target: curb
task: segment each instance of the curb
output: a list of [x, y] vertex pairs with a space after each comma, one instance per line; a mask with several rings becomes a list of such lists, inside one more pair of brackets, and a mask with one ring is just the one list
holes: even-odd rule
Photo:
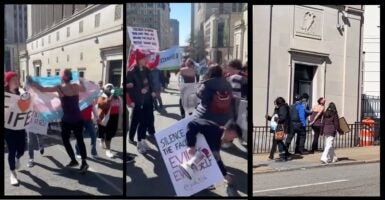
[[[380, 159], [377, 159], [373, 160], [355, 161], [338, 163], [333, 163], [325, 165], [320, 164], [307, 166], [303, 167], [299, 167], [284, 169], [274, 169], [264, 170], [260, 172], [254, 172], [251, 174], [263, 174], [270, 173], [283, 172], [290, 171], [303, 170], [317, 168], [327, 167], [338, 166], [342, 166], [360, 164], [365, 164], [376, 163], [380, 162]], [[255, 166], [254, 164], [253, 167]]]

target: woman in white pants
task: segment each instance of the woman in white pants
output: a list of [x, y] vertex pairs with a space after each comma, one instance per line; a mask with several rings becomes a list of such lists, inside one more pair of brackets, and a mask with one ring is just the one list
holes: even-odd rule
[[323, 121], [321, 134], [323, 134], [325, 139], [325, 147], [323, 153], [321, 157], [321, 162], [325, 164], [332, 162], [336, 162], [338, 159], [335, 154], [333, 145], [337, 130], [339, 130], [339, 119], [337, 110], [335, 104], [331, 102], [325, 112], [323, 118], [322, 122]]

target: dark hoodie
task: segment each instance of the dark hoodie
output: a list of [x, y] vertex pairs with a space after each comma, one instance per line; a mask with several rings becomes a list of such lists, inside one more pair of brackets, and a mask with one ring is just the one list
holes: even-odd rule
[[232, 91], [232, 87], [226, 79], [222, 77], [218, 78], [212, 78], [202, 82], [198, 89], [197, 94], [198, 98], [202, 100], [201, 101], [200, 103], [197, 107], [194, 113], [194, 117], [206, 119], [214, 122], [221, 126], [225, 125], [229, 120], [233, 118], [234, 113], [232, 108], [229, 109], [228, 112], [219, 114], [215, 113], [210, 113], [208, 110], [209, 105], [210, 105], [214, 95], [216, 91], [225, 92], [225, 91], [230, 92]]

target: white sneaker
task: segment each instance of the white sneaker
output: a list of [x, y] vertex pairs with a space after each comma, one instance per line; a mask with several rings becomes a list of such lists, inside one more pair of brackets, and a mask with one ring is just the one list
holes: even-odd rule
[[11, 171], [10, 180], [11, 185], [18, 185], [19, 183], [19, 182], [16, 176], [16, 173], [12, 172]]
[[16, 158], [15, 168], [16, 170], [20, 169], [20, 159], [18, 159]]
[[221, 146], [221, 147], [226, 149], [231, 147], [233, 145], [230, 141], [229, 143], [223, 143]]
[[139, 153], [144, 154], [146, 153], [146, 148], [144, 147], [142, 142], [138, 142], [137, 147]]
[[141, 143], [142, 143], [142, 147], [146, 149], [146, 150], [150, 150], [151, 149], [147, 143], [146, 140], [142, 140]]
[[82, 158], [81, 155], [76, 155], [77, 160], [78, 159], [81, 159]]
[[338, 159], [339, 158], [335, 157], [332, 159], [332, 163], [334, 163], [338, 161]]
[[115, 156], [114, 153], [111, 152], [111, 150], [106, 150], [106, 156], [109, 158], [113, 158]]

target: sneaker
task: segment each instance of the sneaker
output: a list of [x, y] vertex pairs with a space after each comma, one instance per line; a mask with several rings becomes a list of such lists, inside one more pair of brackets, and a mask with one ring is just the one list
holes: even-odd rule
[[40, 150], [40, 154], [43, 155], [44, 153], [44, 148], [41, 148]]
[[275, 162], [286, 162], [287, 160], [287, 158], [278, 158], [280, 159], [276, 159]]
[[20, 169], [20, 159], [16, 158], [15, 168], [16, 170]]
[[81, 155], [76, 155], [77, 160], [78, 159], [81, 159]]
[[322, 160], [321, 158], [320, 162], [321, 160], [321, 164], [328, 164], [328, 161]]
[[129, 139], [129, 143], [135, 145], [135, 142], [133, 140]]
[[230, 142], [228, 143], [224, 143], [220, 146], [225, 149], [226, 149], [231, 147], [232, 145], [232, 143]]
[[27, 164], [28, 169], [29, 168], [32, 168], [34, 165], [34, 160], [32, 159], [30, 159]]
[[142, 140], [141, 143], [142, 143], [142, 147], [146, 149], [146, 150], [150, 150], [151, 149], [147, 143], [146, 140]]
[[83, 162], [80, 168], [79, 173], [83, 174], [88, 170], [89, 166], [88, 164], [84, 162], [84, 164]]
[[146, 153], [146, 148], [144, 147], [142, 142], [138, 142], [137, 146], [138, 152], [142, 154]]
[[226, 188], [226, 192], [228, 196], [240, 196], [235, 186], [233, 185], [227, 185]]
[[15, 186], [19, 184], [19, 182], [17, 178], [15, 173], [13, 172], [11, 172], [10, 179], [10, 181], [11, 185]]
[[338, 158], [336, 157], [335, 156], [331, 162], [334, 163], [338, 161]]
[[128, 156], [127, 155], [126, 162], [127, 163], [131, 163], [135, 162], [135, 161], [134, 157]]
[[92, 154], [94, 155], [91, 155], [93, 159], [97, 159], [98, 157], [98, 155], [96, 154]]
[[108, 158], [112, 158], [116, 155], [110, 151], [112, 150], [106, 150], [106, 155]]
[[66, 167], [74, 167], [79, 165], [79, 164], [76, 160], [72, 160], [69, 164], [66, 165]]

